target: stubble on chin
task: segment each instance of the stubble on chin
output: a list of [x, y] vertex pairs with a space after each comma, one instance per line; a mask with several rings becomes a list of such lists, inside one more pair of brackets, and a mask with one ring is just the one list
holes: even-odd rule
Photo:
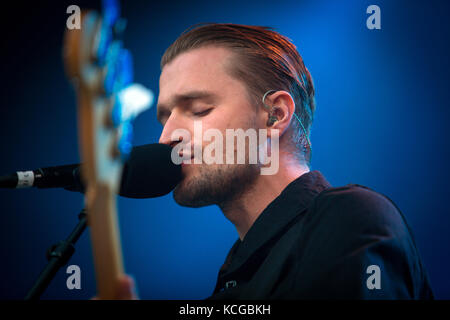
[[213, 165], [201, 164], [196, 166], [195, 171], [188, 175], [178, 184], [173, 193], [174, 200], [180, 205], [183, 206], [196, 208], [210, 205], [214, 205], [224, 206], [235, 198], [254, 183], [259, 174], [260, 170], [259, 165], [249, 164], [229, 164]]

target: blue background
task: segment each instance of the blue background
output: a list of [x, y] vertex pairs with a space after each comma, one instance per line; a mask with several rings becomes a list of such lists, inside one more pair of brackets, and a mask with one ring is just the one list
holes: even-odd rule
[[[136, 81], [158, 93], [159, 63], [163, 52], [183, 30], [198, 22], [226, 22], [271, 26], [294, 41], [312, 75], [316, 86], [317, 109], [312, 132], [313, 156], [312, 168], [321, 171], [334, 186], [356, 183], [368, 186], [394, 200], [406, 216], [415, 234], [415, 238], [437, 298], [450, 299], [450, 218], [448, 206], [449, 156], [448, 147], [449, 89], [449, 2], [375, 1], [241, 1], [151, 2], [128, 1], [123, 4], [123, 14], [128, 20], [125, 43], [134, 55]], [[41, 2], [26, 6], [19, 3], [11, 7], [2, 4], [1, 28], [2, 32], [0, 106], [0, 173], [5, 174], [19, 170], [79, 162], [75, 94], [65, 77], [61, 55], [62, 38], [67, 17], [66, 9], [69, 4], [85, 5], [86, 1]], [[135, 277], [141, 299], [202, 299], [210, 295], [214, 287], [217, 273], [237, 235], [233, 226], [215, 206], [193, 209], [177, 206], [170, 194], [161, 198], [141, 200], [119, 198], [120, 226], [126, 271]], [[22, 299], [46, 264], [45, 251], [53, 243], [66, 237], [77, 222], [77, 215], [83, 205], [83, 195], [61, 190], [29, 190], [0, 190], [0, 241], [1, 299]], [[70, 264], [80, 265], [82, 273], [81, 290], [68, 290], [65, 285], [67, 274], [62, 269], [44, 294], [43, 299], [88, 299], [95, 295], [95, 279], [88, 231], [79, 240]], [[162, 128], [157, 122], [154, 108], [139, 117], [135, 123], [135, 145], [157, 142]], [[366, 8], [373, 3], [381, 7], [381, 30], [368, 30]]]

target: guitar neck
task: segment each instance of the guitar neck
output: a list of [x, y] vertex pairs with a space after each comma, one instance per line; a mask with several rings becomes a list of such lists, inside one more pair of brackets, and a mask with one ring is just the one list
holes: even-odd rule
[[[116, 196], [120, 183], [124, 161], [129, 154], [131, 143], [131, 120], [150, 106], [150, 93], [145, 94], [146, 99], [137, 99], [140, 103], [132, 103], [119, 94], [133, 85], [132, 59], [129, 51], [122, 47], [122, 42], [117, 36], [120, 31], [120, 9], [116, 0], [103, 1], [103, 16], [93, 11], [83, 11], [81, 17], [82, 29], [66, 30], [65, 37], [64, 58], [67, 74], [74, 83], [78, 99], [79, 144], [83, 163], [82, 172], [84, 182], [87, 187], [85, 199], [96, 273], [98, 295], [99, 299], [115, 299], [120, 276], [124, 273], [116, 204]], [[133, 112], [123, 112], [129, 109]]]
[[88, 211], [88, 224], [90, 227], [90, 233], [96, 273], [98, 295], [100, 299], [115, 299], [117, 279], [124, 273], [123, 269], [118, 221], [116, 209], [116, 195], [107, 184], [96, 184], [98, 185], [89, 186], [86, 195], [86, 199]]

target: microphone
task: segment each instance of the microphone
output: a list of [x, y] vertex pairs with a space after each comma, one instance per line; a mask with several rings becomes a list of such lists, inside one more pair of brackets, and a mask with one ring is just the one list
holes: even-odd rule
[[[162, 196], [172, 191], [181, 180], [181, 165], [174, 164], [171, 158], [172, 148], [168, 145], [156, 143], [133, 147], [128, 159], [124, 165], [119, 193], [120, 196], [131, 198], [150, 198]], [[19, 171], [13, 174], [0, 177], [0, 188], [24, 188], [28, 187], [47, 188], [64, 188], [70, 191], [85, 192], [85, 187], [81, 177], [80, 164], [67, 165], [41, 168], [36, 170], [24, 171]]]

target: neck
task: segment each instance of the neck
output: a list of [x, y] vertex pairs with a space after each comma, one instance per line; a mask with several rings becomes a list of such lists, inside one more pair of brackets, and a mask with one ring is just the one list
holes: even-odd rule
[[259, 175], [253, 184], [243, 192], [235, 197], [231, 200], [221, 204], [219, 206], [226, 217], [233, 223], [237, 230], [240, 240], [242, 241], [250, 228], [265, 208], [293, 181], [305, 173], [309, 172], [309, 168], [295, 163], [291, 160], [284, 160], [284, 164], [281, 158], [278, 173], [271, 175]]

